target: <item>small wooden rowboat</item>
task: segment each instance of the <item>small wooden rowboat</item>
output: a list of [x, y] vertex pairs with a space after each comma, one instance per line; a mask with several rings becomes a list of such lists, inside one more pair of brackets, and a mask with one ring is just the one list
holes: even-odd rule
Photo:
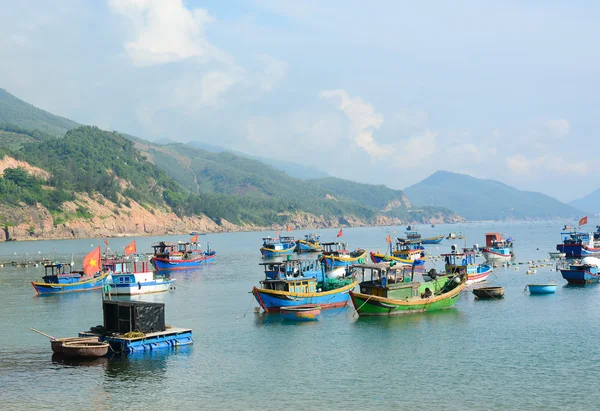
[[50, 340], [52, 351], [55, 353], [63, 353], [63, 343], [74, 342], [80, 343], [93, 342], [98, 342], [98, 337], [66, 337], [64, 338], [59, 338]]
[[504, 295], [504, 287], [500, 286], [492, 286], [488, 287], [482, 287], [472, 290], [472, 293], [479, 299], [493, 299], [502, 298]]
[[555, 293], [555, 292], [557, 288], [557, 284], [550, 283], [548, 284], [528, 284], [527, 287], [529, 290], [530, 294], [550, 294]]
[[313, 321], [319, 318], [321, 309], [320, 306], [312, 304], [305, 305], [282, 307], [280, 309], [280, 313], [283, 319], [291, 321]]
[[63, 343], [62, 349], [64, 355], [68, 357], [89, 358], [101, 357], [106, 355], [108, 351], [109, 347], [109, 342], [79, 342], [69, 342]]

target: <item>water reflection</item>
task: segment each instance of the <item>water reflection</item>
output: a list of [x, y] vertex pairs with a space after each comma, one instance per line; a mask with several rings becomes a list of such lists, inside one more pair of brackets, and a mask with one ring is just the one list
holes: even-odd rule
[[409, 328], [417, 324], [430, 326], [442, 323], [447, 324], [457, 324], [465, 320], [464, 314], [459, 310], [454, 307], [448, 309], [429, 312], [409, 314], [405, 315], [379, 316], [361, 316], [352, 324], [362, 327], [385, 328]]
[[105, 366], [109, 361], [109, 357], [84, 358], [80, 358], [68, 357], [60, 353], [54, 353], [51, 358], [53, 364], [63, 365], [68, 366], [77, 367], [81, 366], [86, 367], [101, 366]]
[[115, 355], [111, 357], [106, 368], [106, 376], [108, 380], [131, 381], [142, 379], [156, 380], [161, 379], [165, 376], [169, 362], [173, 358], [179, 362], [184, 361], [193, 353], [193, 345], [174, 348], [167, 348], [156, 350], [138, 352], [126, 354]]

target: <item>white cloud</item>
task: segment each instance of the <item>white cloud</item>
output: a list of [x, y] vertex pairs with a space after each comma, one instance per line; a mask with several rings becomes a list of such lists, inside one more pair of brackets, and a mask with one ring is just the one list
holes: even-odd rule
[[506, 165], [509, 170], [516, 174], [525, 174], [530, 175], [534, 173], [574, 174], [580, 176], [584, 176], [589, 174], [592, 168], [588, 162], [583, 160], [573, 161], [566, 160], [564, 157], [552, 154], [548, 154], [532, 157], [527, 157], [522, 154], [516, 154], [506, 159]]
[[125, 43], [124, 47], [128, 55], [134, 64], [142, 66], [162, 64], [179, 61], [194, 57], [204, 61], [227, 58], [224, 54], [209, 43], [205, 37], [205, 27], [214, 20], [206, 10], [198, 8], [194, 9], [187, 9], [182, 0], [108, 0], [109, 7], [115, 12], [127, 17], [131, 24], [134, 39]]
[[320, 98], [327, 99], [338, 97], [340, 102], [337, 108], [345, 114], [350, 121], [350, 131], [351, 137], [358, 146], [367, 152], [370, 156], [375, 157], [393, 154], [393, 148], [388, 145], [379, 145], [374, 141], [373, 134], [374, 130], [379, 128], [384, 120], [383, 115], [376, 113], [371, 105], [367, 103], [359, 97], [350, 97], [346, 91], [338, 89], [336, 90], [325, 90], [320, 93]]
[[568, 120], [564, 119], [560, 119], [556, 120], [550, 120], [547, 122], [547, 126], [551, 133], [556, 137], [564, 137], [568, 135], [570, 131], [570, 126]]
[[423, 162], [431, 157], [437, 149], [437, 134], [426, 128], [423, 133], [413, 136], [406, 140], [401, 141], [396, 148], [403, 155], [394, 163], [394, 167], [404, 169], [415, 167], [423, 164]]
[[265, 54], [260, 54], [256, 57], [262, 67], [262, 71], [257, 74], [257, 82], [261, 90], [267, 92], [272, 91], [285, 76], [288, 69], [288, 65], [286, 62]]

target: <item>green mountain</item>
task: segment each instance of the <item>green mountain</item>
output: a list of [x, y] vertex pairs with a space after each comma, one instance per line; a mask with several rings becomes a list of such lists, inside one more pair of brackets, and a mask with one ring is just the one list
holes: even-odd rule
[[468, 220], [495, 220], [552, 218], [557, 217], [566, 218], [575, 217], [581, 215], [581, 211], [569, 205], [563, 203], [549, 196], [539, 193], [519, 190], [495, 180], [479, 179], [466, 175], [442, 171], [437, 171], [426, 179], [403, 190], [414, 205], [434, 204], [452, 209]]
[[[168, 212], [173, 211], [180, 218], [205, 215], [219, 224], [224, 220], [239, 225], [266, 226], [291, 223], [308, 225], [317, 222], [325, 225], [390, 223], [398, 219], [414, 221], [442, 220], [451, 215], [455, 219], [459, 217], [444, 209], [428, 208], [413, 210], [402, 191], [380, 186], [361, 184], [333, 178], [306, 180], [296, 178], [277, 168], [254, 159], [228, 152], [212, 152], [181, 144], [155, 144], [139, 138], [90, 126], [82, 126], [34, 107], [3, 91], [0, 98], [0, 158], [10, 164], [0, 179], [0, 206], [18, 207], [24, 203], [31, 206], [42, 205], [54, 216], [55, 221], [95, 217], [85, 206], [98, 207], [81, 198], [89, 198], [102, 205], [108, 199], [115, 214], [130, 208], [130, 202], [134, 201], [148, 210], [159, 208]], [[70, 211], [64, 208], [69, 203]]]
[[9, 93], [4, 89], [0, 89], [0, 123], [9, 123], [27, 130], [42, 132], [54, 136], [63, 135], [69, 130], [79, 126], [79, 124], [65, 118], [50, 113], [25, 102], [21, 100]]
[[600, 214], [600, 187], [584, 197], [569, 202], [569, 205], [589, 213], [596, 214]]

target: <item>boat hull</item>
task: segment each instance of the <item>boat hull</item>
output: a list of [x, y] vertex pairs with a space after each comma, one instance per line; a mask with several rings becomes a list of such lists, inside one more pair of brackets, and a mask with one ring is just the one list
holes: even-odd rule
[[296, 307], [304, 305], [317, 305], [323, 309], [342, 307], [346, 305], [349, 299], [349, 293], [358, 283], [357, 279], [350, 284], [341, 288], [324, 292], [316, 293], [292, 293], [284, 291], [269, 290], [256, 287], [253, 288], [252, 292], [260, 306], [261, 306], [266, 313], [279, 312], [282, 307]]
[[110, 293], [114, 295], [136, 295], [154, 293], [163, 292], [167, 291], [174, 282], [174, 280], [160, 279], [151, 281], [134, 283], [125, 284], [113, 283], [109, 283], [111, 287]]
[[285, 256], [290, 255], [294, 252], [295, 248], [296, 247], [292, 247], [280, 250], [269, 249], [261, 246], [260, 250], [263, 257], [268, 258], [272, 258], [280, 256]]
[[436, 244], [440, 244], [444, 238], [443, 234], [442, 236], [435, 237], [422, 239], [421, 243], [427, 245]]
[[351, 300], [359, 316], [382, 316], [403, 315], [441, 310], [453, 307], [458, 299], [460, 293], [466, 285], [464, 282], [452, 290], [442, 295], [430, 298], [411, 300], [397, 300], [354, 292], [350, 292]]
[[355, 257], [342, 257], [327, 255], [322, 255], [322, 261], [325, 265], [326, 269], [329, 270], [339, 267], [343, 267], [362, 262], [364, 263], [367, 253], [364, 249], [361, 254]]
[[403, 265], [410, 266], [414, 265], [417, 266], [423, 266], [425, 263], [425, 261], [421, 259], [414, 260], [401, 258], [393, 255], [377, 253], [370, 253], [370, 256], [373, 263], [387, 262], [394, 261]]
[[55, 294], [65, 293], [70, 292], [87, 291], [100, 289], [104, 284], [108, 276], [108, 272], [103, 275], [86, 280], [74, 283], [59, 284], [40, 282], [32, 282], [32, 285], [38, 295]]
[[558, 244], [556, 247], [557, 251], [565, 254], [566, 258], [581, 258], [589, 256], [600, 256], [600, 248], [594, 248], [586, 247], [581, 244]]
[[482, 253], [487, 263], [496, 263], [509, 262], [512, 260], [513, 256], [510, 254], [502, 254], [490, 251], [483, 251]]
[[467, 278], [466, 284], [468, 285], [477, 283], [485, 281], [488, 277], [492, 270], [491, 266], [483, 264], [479, 268], [477, 273], [468, 273]]
[[150, 261], [155, 268], [160, 271], [167, 270], [187, 270], [197, 268], [199, 268], [204, 260], [202, 256], [199, 255], [191, 259], [179, 260], [171, 260], [167, 258], [152, 257]]
[[579, 269], [560, 269], [561, 274], [564, 279], [570, 284], [581, 284], [596, 283], [600, 281], [600, 274], [595, 274], [584, 268]]
[[527, 286], [529, 290], [530, 294], [551, 294], [556, 292], [557, 286], [556, 284], [529, 284]]
[[300, 253], [315, 252], [321, 252], [323, 248], [319, 245], [314, 244], [302, 240], [298, 240], [296, 246], [296, 252]]
[[314, 305], [305, 305], [307, 306], [285, 307], [281, 307], [280, 312], [283, 319], [289, 321], [314, 321], [318, 319], [320, 315], [321, 307]]

